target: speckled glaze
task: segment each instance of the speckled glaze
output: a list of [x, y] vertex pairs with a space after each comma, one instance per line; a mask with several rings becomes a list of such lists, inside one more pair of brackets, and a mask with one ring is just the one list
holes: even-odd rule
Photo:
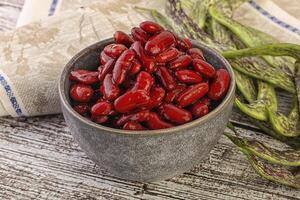
[[235, 91], [235, 84], [233, 71], [228, 62], [222, 57], [214, 51], [203, 45], [193, 41], [194, 46], [202, 49], [208, 62], [216, 66], [226, 67], [231, 76], [231, 84], [227, 95], [219, 106], [207, 115], [191, 122], [174, 128], [148, 131], [128, 131], [101, 126], [81, 116], [74, 111], [70, 105], [69, 91], [70, 83], [68, 76], [70, 72], [75, 69], [96, 69], [99, 65], [99, 53], [106, 45], [113, 42], [112, 38], [97, 43], [83, 50], [73, 57], [65, 67], [62, 73], [59, 84], [59, 92], [63, 114], [72, 134], [81, 147], [91, 159], [101, 167], [116, 176], [125, 179], [137, 181], [148, 182], [157, 181], [167, 179], [189, 170], [204, 159], [218, 141], [224, 130], [231, 114]]

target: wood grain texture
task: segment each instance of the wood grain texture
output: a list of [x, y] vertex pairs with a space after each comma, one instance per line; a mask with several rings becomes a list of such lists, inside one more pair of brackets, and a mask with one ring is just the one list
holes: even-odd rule
[[[277, 185], [262, 179], [254, 173], [241, 153], [226, 139], [222, 138], [210, 154], [208, 159], [189, 172], [166, 181], [146, 184], [121, 180], [107, 173], [90, 161], [73, 140], [61, 115], [41, 117], [26, 119], [0, 118], [1, 129], [0, 134], [0, 197], [8, 197], [14, 200], [17, 196], [26, 199], [142, 199], [233, 199], [237, 198], [244, 199], [296, 199], [300, 197], [300, 191]], [[263, 142], [271, 143], [275, 146], [277, 142], [244, 129], [240, 129], [243, 134], [261, 138]]]
[[[300, 199], [300, 191], [272, 183], [261, 178], [251, 169], [245, 158], [230, 141], [223, 137], [211, 152], [208, 159], [197, 166], [189, 172], [165, 181], [147, 184], [121, 180], [105, 171], [100, 166], [96, 166], [84, 153], [74, 141], [61, 115], [39, 117], [24, 119], [0, 118], [0, 199], [6, 200], [48, 199], [54, 200], [59, 199], [84, 199], [88, 200], [93, 199], [252, 199]], [[23, 0], [6, 1], [0, 0], [0, 30], [7, 30], [13, 27], [23, 2]], [[281, 146], [277, 142], [267, 137], [261, 137], [261, 134], [245, 129], [239, 129], [244, 136], [257, 138], [276, 147]], [[251, 127], [251, 123], [238, 112], [234, 112], [232, 119], [245, 127]], [[287, 110], [291, 97], [280, 93], [281, 110]]]

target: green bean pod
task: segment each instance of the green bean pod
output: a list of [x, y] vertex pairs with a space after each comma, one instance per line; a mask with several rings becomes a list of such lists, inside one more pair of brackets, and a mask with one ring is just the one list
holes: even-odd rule
[[268, 161], [274, 164], [276, 164], [288, 166], [300, 166], [300, 151], [298, 150], [288, 150], [282, 151], [275, 149], [260, 142], [256, 140], [252, 140], [244, 138], [240, 138], [235, 136], [233, 136], [229, 133], [225, 132], [224, 135], [228, 138], [236, 145], [239, 147], [260, 158]]
[[296, 61], [295, 64], [295, 80], [296, 90], [298, 102], [298, 107], [300, 110], [300, 59]]
[[[300, 188], [300, 171], [294, 173], [284, 166], [295, 167], [300, 167], [300, 150], [288, 150], [280, 151], [270, 147], [256, 140], [253, 140], [242, 138], [237, 137], [227, 132], [224, 132], [224, 135], [230, 139], [234, 144], [238, 146], [241, 151], [247, 156], [248, 161], [251, 165], [254, 170], [260, 175], [268, 180], [275, 182], [292, 187], [296, 188]], [[238, 133], [235, 128], [231, 123], [228, 123], [228, 127], [238, 136]]]
[[287, 43], [275, 43], [273, 44], [269, 44], [257, 46], [249, 48], [242, 49], [234, 51], [226, 51], [222, 53], [223, 56], [227, 58], [233, 58], [249, 56], [260, 56], [264, 55], [277, 56], [288, 56], [292, 57], [296, 59], [300, 59], [300, 45]]
[[[250, 77], [236, 70], [234, 70], [236, 81], [237, 88], [238, 88], [248, 102], [252, 102], [255, 101], [257, 92], [253, 81]], [[232, 33], [227, 30], [223, 25], [219, 24], [216, 20], [212, 19], [211, 20], [210, 25], [212, 33], [214, 40], [215, 40], [228, 46], [230, 46], [235, 49], [236, 49], [236, 45], [235, 41], [233, 41], [232, 37]]]
[[269, 124], [270, 123], [268, 123], [261, 121], [254, 120], [252, 119], [253, 124], [254, 124], [262, 130], [263, 132], [264, 133], [284, 143], [285, 143], [290, 146], [294, 149], [296, 150], [300, 150], [300, 137], [287, 137], [277, 133], [278, 132], [275, 132]]
[[295, 188], [300, 189], [300, 175], [299, 170], [295, 173], [294, 173], [286, 167], [281, 166], [277, 165], [273, 165], [260, 159], [256, 156], [246, 151], [242, 152], [246, 155], [249, 162], [254, 170], [262, 177], [273, 182], [279, 183], [288, 186]]
[[237, 97], [235, 100], [235, 106], [237, 106], [242, 112], [255, 119], [263, 121], [267, 121], [268, 119], [267, 106], [270, 110], [275, 111], [277, 111], [277, 101], [276, 94], [274, 89], [275, 88], [270, 85], [266, 83], [259, 81], [258, 84], [258, 90], [257, 99], [251, 103], [249, 104], [242, 103]]
[[182, 0], [181, 2], [184, 10], [189, 10], [191, 11], [190, 14], [191, 19], [201, 28], [204, 28], [204, 26], [206, 22], [209, 5], [215, 2], [217, 0]]
[[274, 131], [281, 135], [288, 137], [296, 137], [300, 135], [300, 130], [298, 125], [299, 119], [299, 110], [297, 100], [295, 100], [293, 104], [293, 107], [290, 112], [288, 116], [286, 116], [281, 113], [275, 112], [269, 109], [267, 109], [268, 113], [269, 121]]
[[244, 97], [249, 103], [253, 103], [256, 99], [257, 91], [255, 87], [253, 79], [252, 79], [246, 75], [243, 74], [238, 71], [234, 70], [235, 77], [236, 81], [236, 84], [238, 89]]
[[[245, 45], [249, 47], [253, 47], [273, 43], [278, 43], [278, 40], [267, 34], [258, 30], [243, 25], [224, 15], [217, 6], [214, 5], [210, 7], [209, 12], [212, 17], [220, 23], [225, 26], [229, 29], [236, 35], [238, 36]], [[281, 57], [274, 58], [274, 57], [267, 56], [263, 56], [267, 63], [289, 75], [293, 75], [294, 73], [294, 60], [292, 59]]]
[[231, 65], [234, 69], [243, 73], [253, 78], [255, 78], [264, 81], [291, 93], [295, 93], [295, 86], [293, 78], [289, 75], [280, 70], [271, 67], [263, 60], [257, 57], [244, 57], [246, 58], [238, 59], [228, 59]]
[[[236, 70], [254, 78], [256, 78], [272, 84], [289, 92], [295, 93], [294, 81], [290, 74], [280, 69], [270, 67], [265, 61], [259, 58], [255, 57], [250, 58], [234, 59], [229, 60], [231, 64]], [[178, 25], [183, 27], [186, 32], [189, 33], [190, 38], [206, 43], [208, 46], [220, 52], [224, 51], [233, 50], [234, 48], [225, 45], [215, 41], [212, 39], [200, 28], [192, 20], [184, 11], [182, 8], [180, 0], [167, 0], [167, 9], [171, 16], [176, 21]]]

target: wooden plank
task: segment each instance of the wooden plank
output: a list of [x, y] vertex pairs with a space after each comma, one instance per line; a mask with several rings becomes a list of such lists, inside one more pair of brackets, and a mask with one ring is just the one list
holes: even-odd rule
[[[262, 179], [250, 168], [245, 158], [227, 139], [222, 138], [210, 154], [208, 159], [189, 172], [166, 181], [146, 184], [122, 180], [115, 177], [102, 170], [101, 166], [97, 166], [84, 154], [73, 140], [61, 115], [24, 119], [0, 118], [0, 197], [29, 199], [35, 198], [44, 199], [79, 199], [83, 198], [90, 199], [179, 199], [232, 199], [236, 198], [247, 199], [300, 199], [300, 191], [277, 185]], [[255, 133], [242, 129], [242, 134], [254, 137], [261, 137]], [[263, 136], [262, 141], [276, 145], [272, 140]]]

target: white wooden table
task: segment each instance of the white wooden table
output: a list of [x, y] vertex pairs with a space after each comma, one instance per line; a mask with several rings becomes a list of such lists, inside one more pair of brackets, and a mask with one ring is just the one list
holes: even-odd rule
[[[45, 116], [25, 119], [0, 118], [0, 200], [14, 199], [42, 199], [84, 200], [97, 199], [223, 199], [300, 199], [300, 191], [272, 183], [261, 178], [252, 170], [244, 157], [224, 136], [210, 153], [209, 159], [201, 163], [192, 170], [169, 180], [153, 183], [139, 183], [119, 179], [102, 170], [101, 166], [97, 166], [88, 158], [74, 141], [61, 115]], [[13, 28], [24, 0], [0, 0], [0, 30], [5, 31]], [[235, 111], [231, 119], [237, 122], [243, 134], [259, 138], [261, 134]], [[271, 139], [263, 139], [264, 142], [271, 142]]]

